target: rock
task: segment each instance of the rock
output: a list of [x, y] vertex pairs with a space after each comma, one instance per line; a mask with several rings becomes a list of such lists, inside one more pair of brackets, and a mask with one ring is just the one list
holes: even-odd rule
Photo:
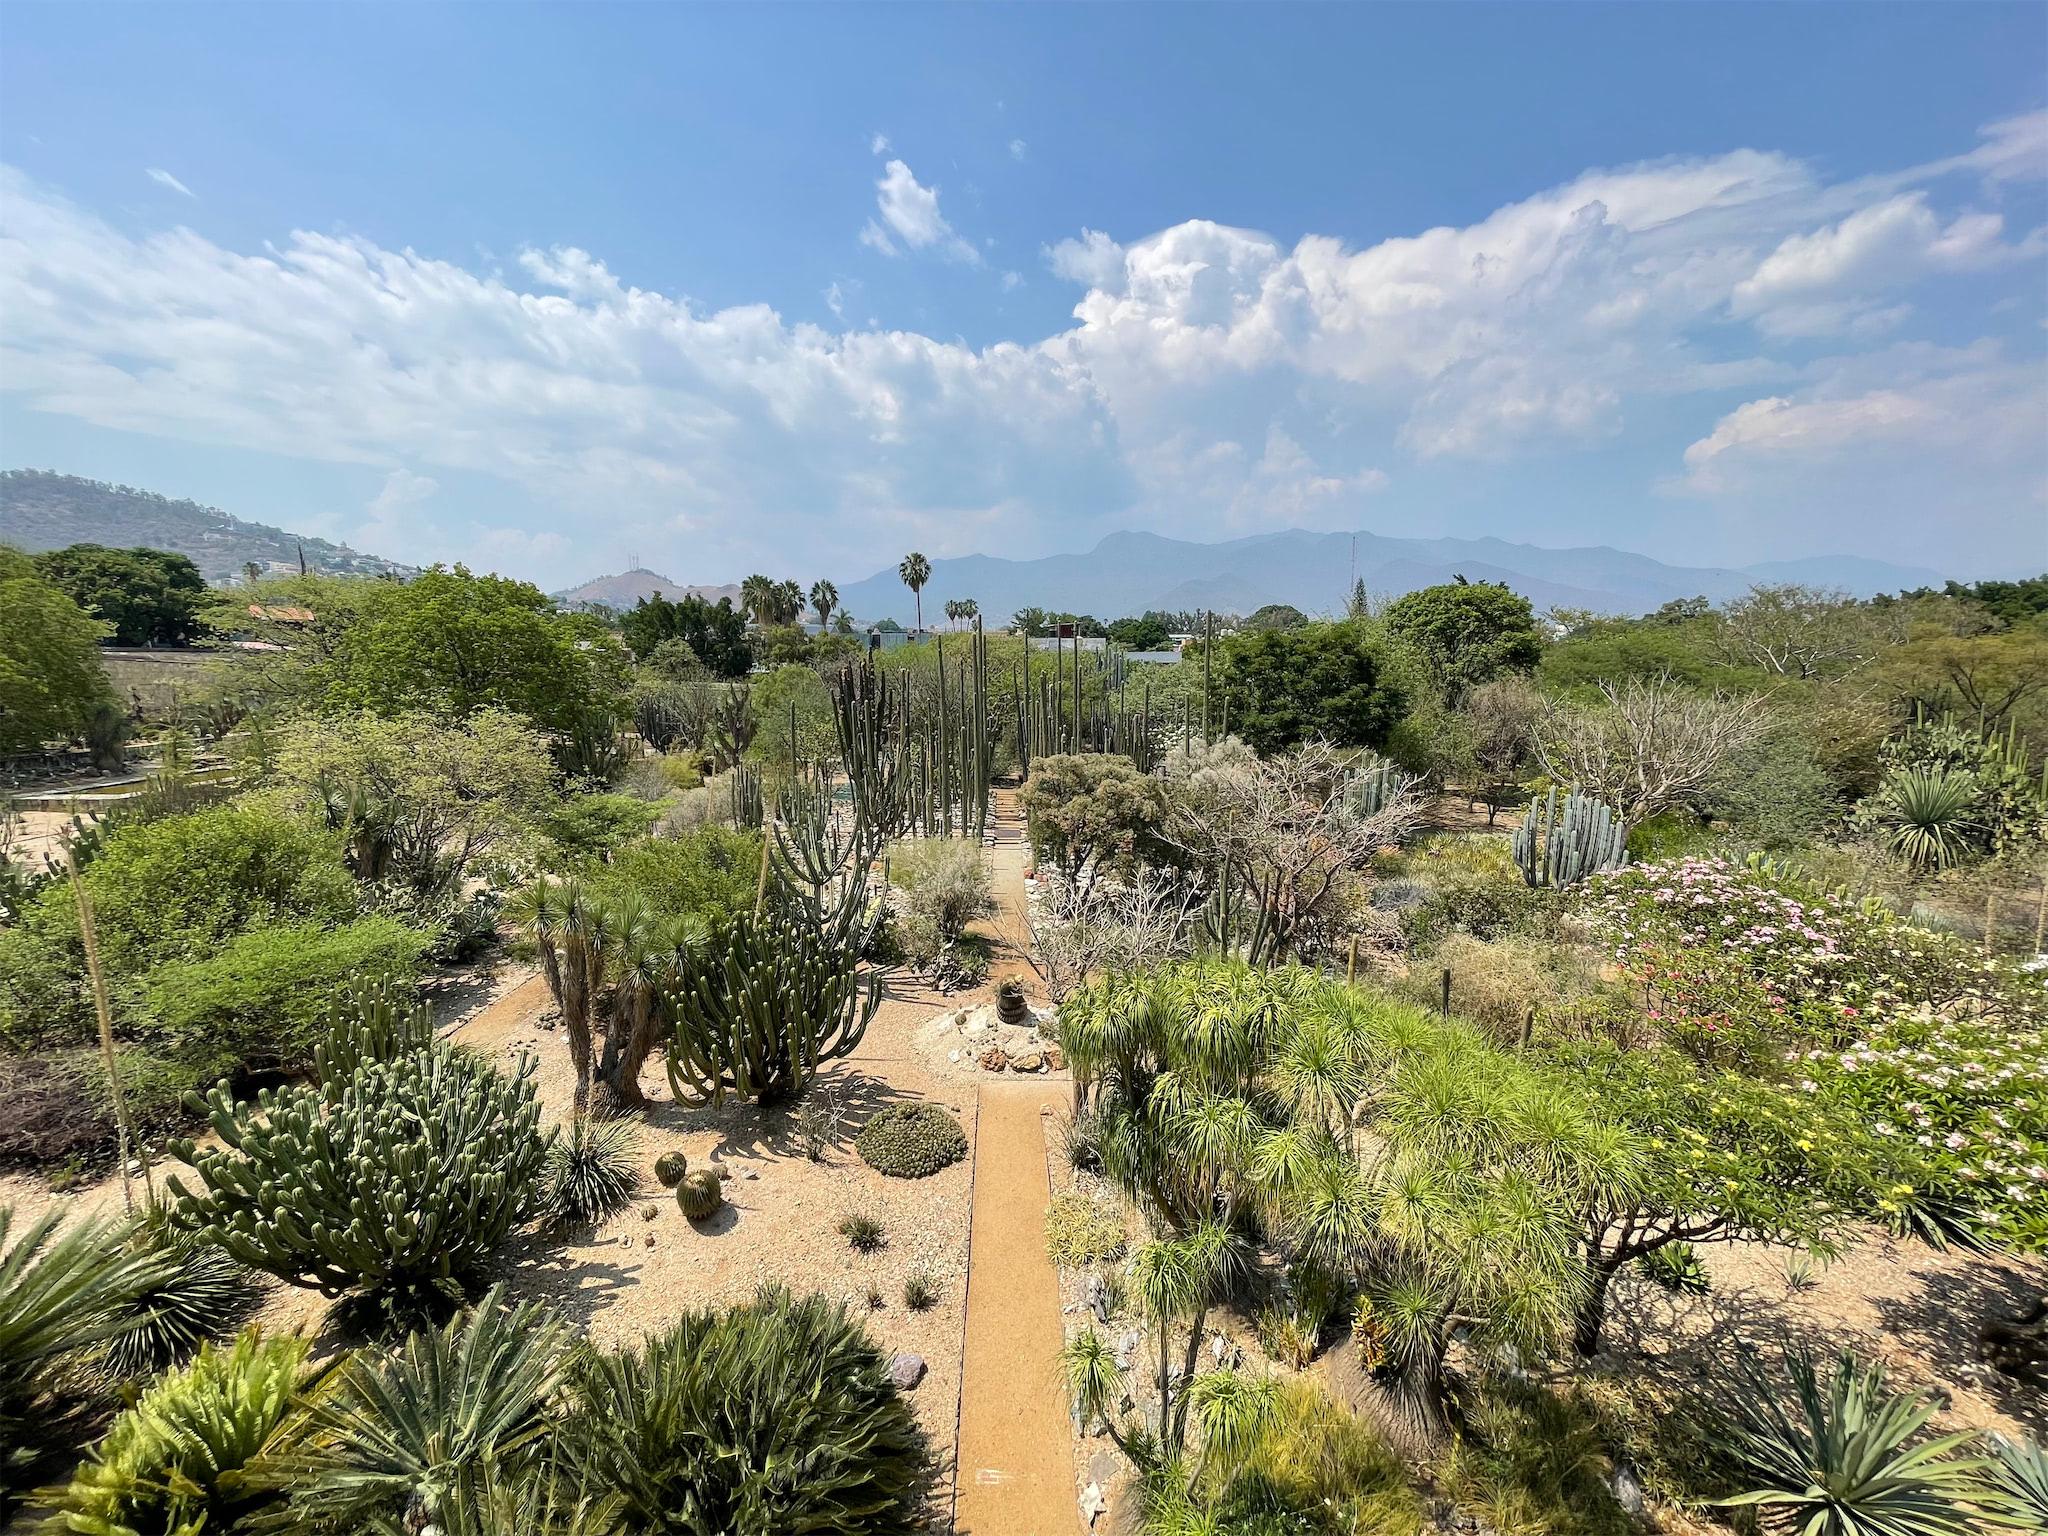
[[1047, 1067], [1051, 1070], [1057, 1071], [1064, 1068], [1064, 1058], [1063, 1053], [1057, 1045], [1048, 1045], [1045, 1049], [1044, 1054]]
[[1099, 1483], [1091, 1481], [1082, 1493], [1080, 1504], [1081, 1511], [1091, 1529], [1107, 1510], [1107, 1500]]
[[645, 1238], [645, 1246], [650, 1249], [656, 1247], [656, 1236], [652, 1233], [648, 1233]]
[[1010, 1062], [1011, 1070], [1019, 1072], [1041, 1072], [1045, 1070], [1045, 1053], [1038, 1049], [1028, 1049], [1017, 1056]]
[[982, 1069], [992, 1072], [1003, 1072], [1009, 1065], [1009, 1058], [999, 1045], [982, 1053], [978, 1060]]
[[1626, 1514], [1632, 1518], [1637, 1518], [1643, 1515], [1646, 1505], [1645, 1493], [1633, 1469], [1625, 1461], [1615, 1466], [1609, 1478], [1610, 1488], [1617, 1502]]
[[1103, 1488], [1113, 1487], [1123, 1470], [1119, 1457], [1111, 1451], [1098, 1449], [1090, 1455], [1087, 1465], [1087, 1475], [1091, 1483]]
[[1091, 1272], [1088, 1278], [1086, 1290], [1086, 1303], [1098, 1325], [1106, 1325], [1108, 1320], [1107, 1287], [1102, 1274]]
[[925, 1376], [927, 1369], [926, 1361], [919, 1355], [902, 1352], [889, 1359], [888, 1374], [891, 1382], [898, 1390], [907, 1391], [915, 1389]]
[[741, 1177], [746, 1180], [758, 1180], [759, 1176], [758, 1172], [754, 1169], [750, 1167], [742, 1171]]
[[951, 1051], [948, 1058], [949, 1062], [958, 1063], [962, 1056], [963, 1052], [958, 1049]]

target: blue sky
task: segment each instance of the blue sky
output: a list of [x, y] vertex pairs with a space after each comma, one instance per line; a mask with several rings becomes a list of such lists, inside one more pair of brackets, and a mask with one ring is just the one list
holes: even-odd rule
[[1294, 525], [1614, 544], [1693, 564], [1848, 551], [1969, 574], [2048, 566], [2048, 12], [2033, 4], [1262, 7], [14, 6], [0, 41], [0, 460], [128, 481], [410, 560], [463, 559], [559, 586], [640, 558], [684, 580], [866, 575], [902, 552], [1046, 554], [1131, 526], [1208, 539]]

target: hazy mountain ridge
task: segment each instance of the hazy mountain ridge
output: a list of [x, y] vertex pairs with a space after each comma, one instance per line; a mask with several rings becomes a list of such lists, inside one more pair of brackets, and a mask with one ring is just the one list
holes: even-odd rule
[[[934, 560], [923, 598], [928, 621], [951, 598], [972, 598], [990, 621], [1003, 621], [1024, 605], [1112, 618], [1146, 611], [1211, 607], [1243, 614], [1267, 603], [1289, 603], [1311, 614], [1339, 611], [1351, 583], [1354, 535], [1296, 529], [1206, 545], [1138, 531], [1110, 534], [1088, 552], [1021, 561], [983, 555]], [[1529, 597], [1538, 611], [1560, 606], [1629, 615], [1648, 612], [1673, 599], [1703, 595], [1718, 602], [1740, 595], [1756, 583], [1792, 581], [1849, 591], [1860, 596], [1942, 583], [1939, 573], [1855, 556], [1822, 556], [1736, 568], [1676, 566], [1610, 546], [1550, 548], [1492, 538], [1402, 538], [1360, 531], [1356, 537], [1356, 573], [1379, 598], [1456, 578], [1501, 581]], [[915, 603], [892, 567], [842, 588], [842, 602], [862, 619], [912, 619]]]
[[413, 574], [416, 568], [315, 538], [236, 518], [218, 509], [140, 489], [35, 469], [0, 470], [0, 541], [31, 553], [87, 542], [113, 547], [148, 547], [188, 555], [211, 583], [241, 578], [247, 562], [296, 570], [302, 549], [308, 570], [346, 575]]
[[623, 573], [594, 578], [568, 590], [552, 594], [558, 602], [568, 605], [601, 604], [617, 610], [630, 609], [643, 598], [658, 594], [673, 601], [692, 594], [714, 605], [722, 599], [730, 599], [737, 607], [741, 590], [738, 584], [686, 586], [645, 567], [636, 567]]

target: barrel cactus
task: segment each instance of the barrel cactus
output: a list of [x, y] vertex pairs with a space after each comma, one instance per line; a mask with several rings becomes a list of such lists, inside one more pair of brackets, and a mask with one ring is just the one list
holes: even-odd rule
[[174, 1155], [192, 1165], [202, 1187], [195, 1193], [172, 1177], [173, 1223], [224, 1249], [243, 1263], [330, 1296], [364, 1294], [402, 1307], [450, 1297], [510, 1230], [538, 1209], [551, 1142], [541, 1132], [530, 1058], [509, 1078], [475, 1055], [437, 1046], [359, 1065], [343, 1079], [261, 1092], [254, 1104], [236, 1102], [224, 1085], [191, 1107], [206, 1114], [220, 1146], [201, 1149], [188, 1140], [173, 1145]]
[[720, 1107], [728, 1095], [763, 1105], [800, 1097], [820, 1064], [848, 1054], [857, 1046], [880, 1001], [879, 977], [858, 975], [859, 938], [843, 925], [812, 921], [793, 905], [758, 916], [741, 912], [714, 928], [678, 987], [665, 999], [675, 1025], [669, 1042], [668, 1075], [678, 1102]]
[[677, 1204], [685, 1216], [692, 1221], [701, 1221], [713, 1215], [724, 1203], [722, 1183], [716, 1173], [705, 1169], [685, 1176], [676, 1187]]
[[672, 1150], [661, 1155], [654, 1165], [656, 1177], [664, 1187], [673, 1188], [680, 1184], [688, 1171], [688, 1160], [686, 1154], [680, 1150]]
[[1529, 886], [1563, 888], [1601, 872], [1621, 867], [1627, 862], [1626, 831], [1612, 809], [1599, 800], [1574, 788], [1560, 807], [1555, 786], [1544, 802], [1532, 802], [1523, 824], [1513, 838], [1513, 856]]

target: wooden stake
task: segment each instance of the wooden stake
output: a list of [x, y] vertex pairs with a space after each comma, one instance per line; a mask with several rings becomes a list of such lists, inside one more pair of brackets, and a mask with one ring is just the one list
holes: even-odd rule
[[1441, 999], [1440, 1010], [1443, 1017], [1448, 1018], [1449, 1013], [1452, 984], [1452, 971], [1448, 968], [1444, 968], [1441, 977]]
[[1350, 937], [1347, 963], [1346, 978], [1347, 986], [1355, 983], [1355, 978], [1358, 949], [1358, 935], [1354, 932]]
[[1996, 893], [1995, 889], [1987, 889], [1984, 924], [1983, 947], [1985, 955], [1989, 958], [1995, 951]]
[[1520, 1050], [1525, 1052], [1529, 1049], [1533, 1034], [1533, 1027], [1536, 1014], [1536, 1005], [1532, 1002], [1528, 1007], [1523, 1020], [1519, 1043]]
[[[64, 844], [64, 856], [77, 905], [86, 963], [92, 983], [103, 1064], [107, 1077], [116, 1125], [124, 1205], [130, 1215], [135, 1210], [128, 1164], [138, 1145], [129, 1116], [124, 1087], [119, 1077], [112, 1030], [110, 998], [98, 952], [96, 925], [89, 895], [84, 887], [72, 844]], [[143, 1164], [148, 1202], [153, 1209], [155, 1205], [146, 1159]]]

